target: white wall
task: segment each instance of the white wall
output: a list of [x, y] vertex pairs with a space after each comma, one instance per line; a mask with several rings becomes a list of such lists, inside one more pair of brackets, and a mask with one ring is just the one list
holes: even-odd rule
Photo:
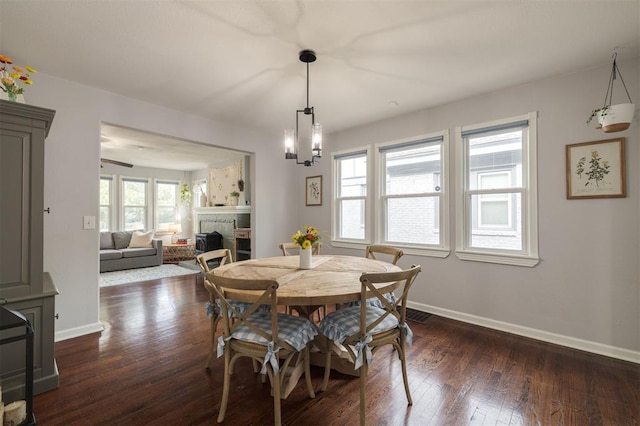
[[[319, 165], [307, 169], [282, 160], [280, 135], [241, 129], [105, 92], [39, 73], [37, 84], [27, 91], [27, 103], [57, 110], [47, 143], [45, 173], [45, 206], [51, 207], [51, 215], [45, 215], [44, 262], [60, 291], [57, 301], [56, 339], [63, 339], [99, 329], [98, 231], [82, 231], [82, 215], [98, 215], [99, 129], [101, 121], [210, 144], [253, 152], [257, 155], [251, 163], [254, 241], [256, 256], [278, 255], [277, 243], [286, 240], [301, 225], [308, 224], [330, 231], [330, 151], [401, 138], [458, 126], [538, 111], [539, 217], [541, 263], [533, 269], [462, 261], [453, 254], [445, 259], [405, 256], [399, 264], [421, 263], [423, 271], [411, 293], [413, 304], [440, 314], [640, 362], [640, 227], [640, 190], [638, 168], [640, 164], [640, 133], [637, 119], [629, 130], [609, 136], [584, 124], [591, 110], [601, 104], [610, 69], [608, 65], [599, 68], [499, 91], [334, 134], [325, 138], [325, 156]], [[565, 144], [621, 137], [627, 137], [627, 199], [565, 200]], [[323, 206], [304, 207], [304, 176], [324, 175]], [[625, 76], [639, 76], [638, 61], [618, 62]], [[638, 78], [626, 78], [632, 98], [638, 102]], [[362, 250], [339, 250], [343, 253], [362, 255]], [[455, 213], [455, 199], [451, 204], [452, 220]]]
[[[330, 231], [330, 152], [447, 129], [451, 130], [451, 156], [458, 150], [453, 133], [456, 126], [478, 123], [538, 111], [538, 175], [540, 264], [532, 268], [462, 261], [453, 253], [446, 259], [404, 256], [399, 265], [421, 264], [423, 268], [410, 296], [414, 306], [447, 316], [575, 347], [640, 362], [640, 274], [639, 270], [640, 216], [640, 131], [638, 116], [628, 131], [608, 135], [585, 124], [591, 110], [601, 106], [610, 72], [609, 65], [503, 90], [329, 135], [326, 140], [327, 154], [319, 167], [299, 172], [299, 177], [322, 174], [325, 178], [323, 207], [300, 207], [301, 221]], [[565, 188], [565, 144], [627, 137], [627, 199], [567, 200]], [[637, 109], [640, 98], [638, 60], [618, 63]], [[456, 201], [452, 198], [450, 224], [455, 221]], [[362, 255], [358, 250], [334, 250], [334, 252]], [[455, 176], [455, 170], [451, 170], [451, 183]], [[451, 242], [456, 240], [451, 228]]]
[[255, 178], [252, 186], [254, 242], [256, 256], [278, 255], [277, 243], [291, 232], [286, 224], [296, 222], [295, 213], [286, 205], [295, 167], [271, 167], [284, 162], [280, 148], [280, 133], [273, 135], [255, 130], [242, 129], [135, 100], [39, 73], [37, 83], [26, 92], [27, 103], [56, 110], [56, 115], [46, 143], [45, 172], [45, 206], [51, 208], [51, 214], [44, 216], [44, 269], [50, 272], [60, 292], [56, 300], [56, 309], [59, 315], [56, 325], [56, 339], [59, 340], [102, 329], [99, 322], [98, 253], [98, 230], [82, 230], [82, 215], [98, 216], [100, 162], [100, 123], [104, 122], [177, 137], [182, 139], [256, 153], [251, 173]]

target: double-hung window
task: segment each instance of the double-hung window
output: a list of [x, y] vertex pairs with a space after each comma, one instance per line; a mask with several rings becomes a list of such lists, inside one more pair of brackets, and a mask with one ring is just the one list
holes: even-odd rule
[[169, 231], [169, 225], [179, 223], [179, 208], [178, 204], [179, 196], [179, 181], [170, 181], [156, 180], [155, 201], [155, 227], [156, 231]]
[[127, 231], [132, 230], [147, 230], [148, 197], [147, 193], [148, 187], [148, 179], [140, 178], [133, 178], [123, 177], [121, 186], [122, 202], [122, 228]]
[[460, 142], [456, 162], [459, 179], [457, 187], [459, 205], [456, 216], [457, 254], [461, 259], [527, 266], [538, 264], [536, 160], [536, 112], [525, 115], [456, 129], [457, 137]]
[[370, 204], [368, 200], [368, 193], [370, 185], [368, 184], [369, 168], [369, 148], [332, 154], [332, 160], [334, 181], [333, 216], [333, 236], [336, 241], [347, 242], [364, 243], [369, 241]]
[[375, 241], [383, 244], [404, 247], [405, 251], [425, 254], [445, 258], [448, 254], [448, 212], [446, 159], [448, 158], [448, 132], [434, 134], [411, 138], [377, 145], [378, 197], [379, 206], [376, 210], [377, 237]]
[[100, 176], [100, 208], [99, 213], [100, 223], [99, 221], [100, 231], [110, 231], [112, 223], [111, 223], [113, 216], [112, 212], [113, 202], [113, 176]]

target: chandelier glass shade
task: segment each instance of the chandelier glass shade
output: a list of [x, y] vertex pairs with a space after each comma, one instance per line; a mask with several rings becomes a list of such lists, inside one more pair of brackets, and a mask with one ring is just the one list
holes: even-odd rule
[[[314, 107], [309, 107], [309, 63], [316, 61], [316, 56], [314, 52], [310, 50], [304, 50], [299, 53], [299, 60], [307, 65], [307, 85], [306, 89], [307, 99], [307, 104], [305, 108], [296, 110], [296, 125], [295, 129], [285, 129], [284, 134], [285, 159], [289, 159], [296, 160], [296, 164], [301, 164], [307, 166], [313, 165], [317, 159], [321, 158], [322, 152], [322, 126], [315, 122], [315, 118]], [[298, 157], [300, 137], [306, 139], [306, 135], [309, 135], [309, 139], [311, 150], [311, 160], [299, 161]], [[302, 126], [304, 135], [300, 135], [300, 121], [304, 121], [306, 115], [311, 117], [311, 126], [307, 127], [303, 124]], [[307, 134], [305, 129], [309, 129]]]

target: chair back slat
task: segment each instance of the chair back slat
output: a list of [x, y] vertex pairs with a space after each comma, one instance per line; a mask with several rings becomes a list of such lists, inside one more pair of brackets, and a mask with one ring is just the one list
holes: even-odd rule
[[195, 258], [204, 272], [209, 272], [212, 270], [209, 266], [209, 261], [220, 259], [218, 267], [228, 263], [233, 263], [231, 252], [229, 249], [218, 249], [202, 253]]
[[[277, 290], [279, 286], [277, 280], [261, 279], [248, 280], [217, 276], [210, 272], [206, 276], [213, 284], [217, 297], [221, 301], [222, 307], [222, 316], [224, 321], [225, 335], [229, 336], [241, 326], [245, 326], [268, 341], [277, 342], [278, 346], [288, 349], [293, 349], [290, 345], [283, 341], [279, 340], [278, 333], [277, 298]], [[262, 291], [246, 310], [238, 311], [227, 296], [227, 290], [237, 290]], [[251, 317], [255, 312], [263, 311], [265, 307], [269, 307], [271, 323], [271, 334], [254, 324]]]
[[[295, 243], [291, 242], [292, 243], [283, 243], [279, 244], [279, 248], [281, 249], [283, 256], [290, 256], [292, 250], [300, 250], [300, 246]], [[312, 245], [312, 255], [319, 255], [322, 244], [321, 242], [317, 242]]]
[[[364, 340], [367, 335], [379, 324], [385, 320], [389, 315], [395, 316], [400, 324], [404, 324], [406, 319], [406, 303], [409, 291], [418, 274], [421, 270], [421, 266], [417, 265], [412, 265], [410, 269], [394, 272], [364, 273], [360, 276], [361, 286], [361, 292], [360, 317], [361, 321], [360, 334], [351, 336], [347, 341], [347, 343], [355, 342], [359, 339]], [[373, 322], [367, 325], [366, 321], [367, 301], [370, 298], [377, 298], [384, 307], [385, 313], [376, 318]], [[384, 294], [397, 289], [401, 289], [401, 296], [396, 298], [395, 302], [390, 301]], [[389, 283], [385, 286], [378, 286], [384, 283]]]
[[404, 254], [403, 250], [388, 246], [382, 245], [370, 245], [366, 247], [365, 257], [376, 260], [385, 260], [377, 257], [376, 254], [382, 254], [387, 255], [391, 257], [390, 263], [396, 265], [398, 261]]

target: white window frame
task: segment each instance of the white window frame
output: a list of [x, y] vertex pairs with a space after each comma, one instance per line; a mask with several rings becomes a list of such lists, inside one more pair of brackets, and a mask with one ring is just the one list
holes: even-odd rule
[[142, 182], [146, 184], [144, 212], [145, 223], [144, 226], [144, 231], [148, 231], [152, 229], [151, 224], [153, 223], [151, 213], [154, 207], [149, 205], [149, 200], [153, 200], [152, 193], [152, 185], [150, 185], [150, 178], [127, 176], [120, 176], [119, 188], [120, 190], [120, 208], [119, 229], [125, 230], [125, 209], [126, 207], [124, 201], [124, 183], [127, 181]]
[[[375, 144], [375, 167], [376, 183], [375, 188], [377, 213], [375, 221], [376, 225], [375, 240], [376, 244], [386, 244], [401, 248], [407, 254], [444, 258], [450, 255], [449, 220], [449, 184], [448, 180], [449, 148], [449, 130], [443, 131]], [[429, 143], [440, 143], [441, 167], [440, 174], [440, 191], [432, 192], [391, 195], [386, 195], [386, 164], [382, 151], [397, 148], [416, 146]], [[391, 198], [420, 197], [435, 197], [439, 197], [438, 226], [440, 234], [440, 244], [436, 245], [430, 244], [410, 244], [403, 242], [387, 241], [385, 237], [387, 227], [386, 206], [387, 200]]]
[[[99, 204], [99, 219], [100, 217], [100, 210], [104, 207], [108, 208], [109, 213], [108, 214], [109, 218], [108, 229], [107, 231], [111, 231], [114, 229], [117, 222], [114, 212], [115, 209], [114, 202], [116, 200], [115, 195], [116, 189], [114, 183], [115, 179], [114, 175], [100, 175], [100, 183], [104, 180], [109, 181], [109, 204]], [[98, 223], [99, 228], [101, 223]]]
[[[372, 239], [371, 235], [372, 211], [371, 195], [373, 191], [372, 178], [373, 166], [371, 147], [367, 146], [331, 153], [331, 158], [333, 182], [331, 202], [332, 218], [332, 238], [331, 243], [333, 247], [352, 248], [360, 249], [364, 246], [371, 244]], [[367, 187], [366, 195], [343, 197], [339, 196], [341, 180], [340, 169], [337, 165], [337, 161], [350, 157], [361, 156], [365, 156], [367, 164], [366, 171], [367, 175], [365, 180]], [[365, 206], [364, 238], [360, 239], [346, 238], [339, 237], [340, 221], [340, 208], [342, 200], [363, 200]]]
[[[532, 267], [539, 263], [538, 242], [537, 164], [537, 112], [531, 112], [527, 114], [494, 121], [456, 128], [457, 151], [455, 160], [456, 166], [456, 198], [458, 205], [456, 209], [456, 254], [461, 260], [465, 260], [521, 266]], [[528, 131], [522, 146], [522, 168], [523, 180], [521, 188], [509, 188], [505, 190], [495, 190], [496, 193], [505, 192], [521, 194], [522, 211], [522, 251], [517, 251], [491, 249], [471, 248], [469, 244], [471, 234], [473, 230], [471, 197], [474, 192], [469, 189], [469, 174], [467, 156], [467, 145], [462, 134], [469, 131], [503, 127], [526, 120]]]
[[158, 184], [167, 184], [175, 186], [175, 196], [174, 215], [174, 219], [173, 223], [177, 224], [181, 222], [180, 211], [180, 192], [181, 184], [179, 180], [164, 179], [158, 178], [154, 180], [154, 203], [152, 208], [154, 213], [154, 229], [158, 232], [169, 232], [169, 229], [160, 229], [159, 218], [159, 213], [160, 207], [158, 197]]

